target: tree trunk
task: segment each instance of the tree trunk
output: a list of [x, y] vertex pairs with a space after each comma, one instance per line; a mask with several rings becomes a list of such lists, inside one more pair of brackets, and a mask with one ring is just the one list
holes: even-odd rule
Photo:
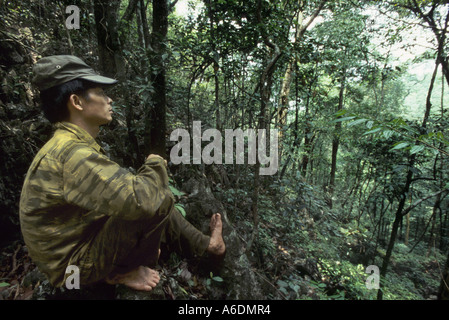
[[[266, 132], [267, 141], [271, 140], [269, 131], [270, 125], [270, 115], [269, 102], [271, 94], [272, 79], [276, 64], [281, 54], [280, 50], [277, 44], [271, 41], [266, 33], [264, 36], [264, 44], [270, 49], [270, 53], [259, 80], [258, 87], [260, 91], [260, 110], [259, 119], [257, 127], [260, 129], [268, 129]], [[252, 202], [251, 211], [253, 218], [254, 228], [250, 239], [247, 245], [247, 250], [249, 251], [258, 235], [259, 214], [258, 213], [258, 203], [260, 184], [260, 164], [259, 159], [257, 156], [256, 159], [254, 181], [254, 189], [252, 197]], [[259, 23], [262, 23], [261, 10], [262, 1], [258, 1], [257, 17]], [[258, 143], [256, 143], [256, 151], [259, 148]], [[257, 137], [255, 141], [259, 141]], [[269, 150], [267, 145], [267, 150]]]
[[[116, 78], [120, 81], [119, 86], [125, 85], [126, 77], [125, 64], [125, 60], [122, 54], [122, 44], [126, 39], [125, 33], [122, 29], [122, 36], [119, 40], [119, 28], [126, 28], [130, 21], [135, 10], [131, 2], [122, 18], [119, 22], [118, 15], [120, 4], [119, 0], [110, 1], [100, 0], [95, 0], [93, 4], [96, 27], [98, 47], [98, 52], [100, 64], [100, 69], [105, 76]], [[131, 156], [124, 160], [127, 166], [135, 167], [139, 165], [138, 159], [139, 153], [138, 141], [133, 129], [134, 114], [130, 100], [130, 93], [125, 90], [122, 98], [126, 103], [125, 113], [128, 133], [129, 143], [127, 146], [128, 151]], [[136, 0], [133, 1], [134, 5]]]
[[144, 2], [143, 0], [138, 0], [137, 9], [138, 7], [138, 14], [140, 15], [140, 19], [142, 24], [141, 26], [141, 30], [143, 38], [143, 46], [147, 52], [152, 49], [151, 48], [151, 40], [150, 29], [148, 25], [147, 12], [147, 7]]
[[222, 125], [220, 109], [219, 98], [219, 91], [220, 89], [218, 73], [219, 69], [219, 55], [216, 49], [215, 40], [216, 42], [215, 35], [216, 37], [214, 24], [215, 22], [214, 9], [210, 0], [206, 1], [208, 11], [209, 21], [210, 42], [210, 46], [212, 53], [213, 59], [214, 77], [215, 91], [214, 89], [215, 98], [214, 102], [215, 110], [214, 110], [216, 117], [216, 129], [221, 131]]
[[406, 216], [406, 226], [405, 237], [404, 242], [407, 247], [409, 243], [410, 226], [410, 214], [409, 212]]
[[[310, 114], [310, 103], [311, 95], [309, 94], [306, 99], [305, 107], [304, 120], [305, 125], [304, 130], [304, 154], [301, 161], [301, 174], [305, 179], [307, 175], [307, 170], [312, 152], [313, 146], [312, 146], [315, 136], [312, 132], [312, 126], [311, 124], [312, 118]], [[312, 80], [307, 91], [312, 92], [313, 87], [317, 80], [316, 72], [315, 72]], [[318, 62], [315, 63], [315, 69], [317, 68]]]
[[448, 256], [446, 263], [445, 268], [443, 272], [442, 279], [438, 295], [438, 299], [441, 300], [449, 300], [449, 253]]
[[167, 0], [153, 0], [153, 15], [151, 44], [152, 50], [150, 54], [150, 64], [152, 69], [150, 81], [154, 89], [153, 102], [153, 107], [148, 112], [145, 123], [145, 128], [144, 141], [147, 154], [151, 153], [160, 155], [165, 158], [167, 155], [165, 134], [166, 136], [166, 75], [164, 63], [166, 48], [166, 39], [168, 28], [168, 7]]
[[[267, 150], [269, 150], [268, 143], [270, 135], [269, 131], [270, 123], [269, 114], [270, 116], [269, 107], [269, 101], [271, 94], [272, 79], [275, 65], [280, 55], [279, 48], [274, 44], [273, 44], [275, 48], [260, 79], [261, 101], [261, 107], [258, 126], [259, 129], [266, 129], [267, 146]], [[256, 157], [254, 184], [254, 189], [252, 197], [252, 202], [251, 211], [253, 218], [253, 232], [247, 246], [247, 250], [249, 250], [258, 236], [259, 219], [258, 208], [258, 202], [260, 186], [260, 162], [258, 157]], [[260, 147], [258, 144], [258, 139], [257, 137], [256, 150]]]
[[304, 154], [301, 161], [301, 168], [302, 176], [305, 178], [307, 174], [307, 169], [311, 152], [311, 146], [313, 139], [311, 136], [310, 116], [309, 113], [309, 98], [308, 96], [305, 109], [305, 113], [304, 120], [305, 118], [304, 140]]
[[[287, 121], [287, 113], [289, 105], [289, 97], [293, 70], [295, 65], [297, 66], [299, 62], [299, 54], [294, 53], [290, 59], [288, 63], [287, 68], [285, 72], [281, 88], [279, 106], [277, 112], [277, 120], [279, 131], [279, 141], [282, 141], [282, 139]], [[303, 5], [303, 0], [298, 0], [299, 7], [296, 19], [296, 29], [294, 38], [293, 43], [299, 42], [302, 38], [307, 29], [315, 19], [323, 8], [327, 0], [321, 1], [318, 7], [312, 15], [308, 20], [306, 24], [303, 24], [304, 17], [302, 9]], [[282, 143], [279, 143], [279, 156], [282, 152]]]
[[393, 250], [397, 236], [399, 226], [403, 218], [403, 211], [408, 194], [411, 186], [413, 173], [412, 169], [414, 165], [415, 159], [416, 154], [413, 154], [410, 159], [408, 172], [405, 184], [399, 204], [395, 215], [395, 219], [393, 223], [389, 241], [385, 257], [384, 257], [381, 269], [380, 270], [380, 278], [381, 280], [379, 284], [380, 287], [378, 291], [377, 298], [378, 300], [382, 300], [383, 296], [382, 285], [382, 279], [384, 279], [386, 275], [389, 263]]
[[118, 33], [118, 11], [120, 4], [120, 0], [107, 1], [105, 0], [94, 0], [94, 13], [96, 25], [98, 46], [98, 53], [100, 61], [100, 69], [105, 76], [116, 78], [120, 80], [124, 79], [125, 73], [125, 67], [124, 60], [121, 53], [121, 48]]
[[[284, 132], [287, 119], [287, 113], [289, 101], [289, 97], [292, 75], [294, 66], [299, 62], [299, 58], [297, 54], [294, 54], [290, 59], [285, 72], [282, 84], [280, 95], [280, 100], [278, 109], [277, 120], [279, 128], [279, 137], [281, 141]], [[295, 43], [299, 41], [300, 32], [302, 27], [303, 21], [303, 13], [300, 9], [297, 14], [296, 25], [296, 30], [295, 37], [293, 43]], [[300, 7], [302, 2], [300, 1]]]
[[[335, 129], [334, 136], [332, 144], [332, 153], [331, 168], [329, 186], [329, 191], [330, 195], [329, 200], [329, 207], [332, 208], [332, 197], [334, 192], [335, 184], [335, 180], [337, 165], [337, 157], [339, 145], [340, 140], [339, 137], [341, 126], [341, 122], [337, 122], [335, 125]], [[339, 95], [339, 101], [338, 108], [337, 112], [343, 109], [344, 93], [345, 89], [346, 75], [346, 70], [343, 70], [343, 74], [340, 83], [341, 83]]]

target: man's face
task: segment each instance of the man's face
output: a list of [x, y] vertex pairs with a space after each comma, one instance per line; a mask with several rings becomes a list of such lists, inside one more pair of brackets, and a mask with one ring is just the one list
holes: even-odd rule
[[106, 95], [101, 87], [95, 87], [87, 90], [86, 94], [86, 98], [81, 98], [83, 101], [83, 111], [84, 119], [90, 124], [95, 126], [99, 126], [107, 124], [112, 120], [112, 108], [111, 104], [113, 100]]

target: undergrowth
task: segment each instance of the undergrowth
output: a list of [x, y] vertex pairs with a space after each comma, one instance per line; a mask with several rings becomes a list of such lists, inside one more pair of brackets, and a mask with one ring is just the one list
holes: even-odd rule
[[[266, 193], [259, 196], [259, 228], [257, 245], [252, 251], [255, 264], [277, 288], [278, 294], [270, 298], [295, 299], [376, 300], [378, 288], [366, 284], [373, 274], [369, 266], [373, 266], [378, 271], [382, 265], [385, 249], [368, 236], [369, 225], [362, 220], [348, 219], [341, 219], [344, 210], [335, 206], [332, 210], [326, 207], [322, 195], [311, 186], [303, 185], [292, 187], [277, 190], [284, 193], [282, 197], [277, 193], [273, 195]], [[419, 244], [411, 251], [411, 246], [397, 241], [385, 279], [380, 279], [383, 290], [383, 300], [414, 300], [435, 299], [437, 294], [445, 259], [444, 255], [434, 247], [427, 256], [428, 248]], [[233, 219], [240, 222], [242, 238], [251, 233], [253, 226], [252, 216], [243, 214], [248, 205], [249, 190], [234, 189], [223, 192], [222, 199], [233, 211]], [[298, 191], [303, 193], [298, 197]]]

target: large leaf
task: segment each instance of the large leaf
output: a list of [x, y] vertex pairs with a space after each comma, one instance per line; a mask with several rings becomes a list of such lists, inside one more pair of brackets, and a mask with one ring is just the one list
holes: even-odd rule
[[364, 133], [363, 135], [367, 135], [375, 133], [381, 131], [382, 129], [381, 127], [377, 127], [377, 128], [370, 130]]
[[357, 118], [354, 116], [351, 116], [347, 117], [339, 118], [333, 121], [334, 122], [341, 122], [351, 120]]
[[411, 154], [413, 154], [421, 152], [423, 150], [424, 150], [425, 147], [422, 145], [416, 145], [412, 147], [410, 151]]
[[402, 142], [397, 144], [389, 151], [397, 150], [405, 148], [409, 146], [409, 143], [407, 142]]
[[173, 195], [177, 196], [181, 196], [185, 194], [184, 193], [180, 191], [176, 188], [172, 186], [169, 186], [170, 190], [172, 191]]
[[367, 119], [358, 119], [356, 120], [351, 122], [347, 124], [347, 127], [352, 127], [352, 126], [360, 124], [365, 122], [369, 120]]

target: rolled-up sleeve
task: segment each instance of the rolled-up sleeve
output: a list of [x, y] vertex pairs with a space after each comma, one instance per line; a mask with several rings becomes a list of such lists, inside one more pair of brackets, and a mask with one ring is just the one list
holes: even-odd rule
[[63, 175], [63, 187], [65, 200], [69, 203], [83, 208], [89, 211], [94, 211], [127, 220], [133, 220], [152, 217], [158, 214], [164, 214], [169, 212], [174, 203], [173, 196], [168, 186], [168, 178], [163, 159], [148, 159], [135, 175], [123, 168], [107, 157], [91, 148], [82, 145], [74, 148], [67, 156], [64, 162]]

